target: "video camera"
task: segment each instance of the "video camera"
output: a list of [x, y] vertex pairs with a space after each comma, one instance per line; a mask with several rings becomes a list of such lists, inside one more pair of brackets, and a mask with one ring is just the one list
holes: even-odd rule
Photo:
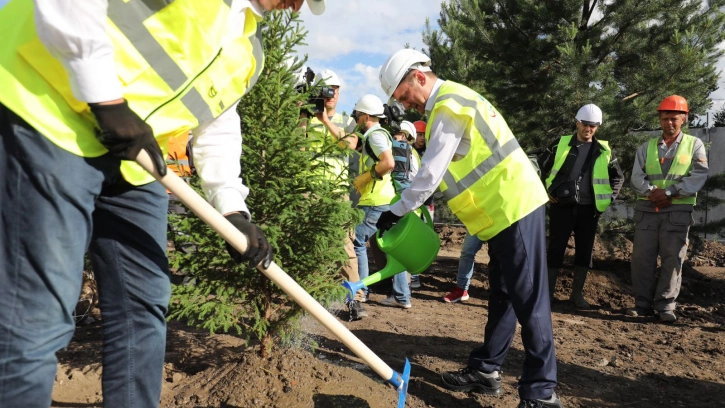
[[[335, 97], [335, 89], [324, 85], [316, 96], [311, 96], [306, 103], [306, 105], [313, 105], [311, 109], [303, 109], [310, 116], [316, 113], [320, 113], [325, 111], [325, 99]], [[305, 80], [294, 88], [299, 93], [304, 93], [312, 89], [315, 76], [314, 71], [310, 68], [308, 66], [306, 71], [301, 77]]]
[[404, 108], [398, 103], [391, 104], [383, 104], [385, 118], [381, 120], [381, 126], [387, 127], [391, 134], [394, 134], [400, 131], [400, 124], [404, 119]]

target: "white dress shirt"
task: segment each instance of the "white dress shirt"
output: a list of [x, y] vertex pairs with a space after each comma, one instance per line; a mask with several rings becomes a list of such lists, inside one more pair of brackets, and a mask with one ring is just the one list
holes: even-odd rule
[[[429, 123], [430, 129], [430, 135], [425, 154], [422, 158], [420, 168], [411, 182], [411, 186], [401, 194], [401, 199], [390, 206], [390, 211], [399, 216], [403, 215], [420, 207], [429, 196], [433, 194], [440, 184], [451, 161], [464, 157], [470, 149], [470, 136], [464, 135], [467, 123], [464, 118], [452, 115], [446, 110], [441, 110], [436, 116], [433, 122]], [[425, 107], [426, 115], [430, 115], [433, 108], [441, 86], [445, 82], [438, 78], [433, 86], [432, 90]]]
[[[39, 37], [50, 53], [62, 63], [68, 73], [72, 92], [78, 100], [93, 103], [115, 100], [123, 97], [123, 89], [117, 74], [112, 43], [106, 32], [108, 0], [85, 0], [81, 3], [64, 0], [34, 0], [36, 27]], [[250, 190], [242, 183], [240, 161], [242, 140], [240, 126], [240, 120], [234, 104], [217, 118], [207, 123], [200, 124], [193, 132], [194, 162], [201, 180], [202, 188], [207, 198], [221, 214], [237, 211], [249, 212], [244, 202]], [[233, 0], [229, 24], [229, 30], [242, 30], [244, 26], [245, 10], [249, 8], [261, 17], [260, 6], [247, 0]]]

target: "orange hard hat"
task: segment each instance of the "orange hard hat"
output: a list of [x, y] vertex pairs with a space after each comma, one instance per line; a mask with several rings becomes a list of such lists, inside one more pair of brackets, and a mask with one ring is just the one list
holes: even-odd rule
[[660, 105], [657, 110], [660, 111], [681, 111], [679, 112], [689, 113], [688, 105], [686, 99], [678, 95], [670, 95], [662, 100]]
[[424, 133], [426, 130], [426, 122], [420, 120], [413, 123], [417, 132], [419, 132]]

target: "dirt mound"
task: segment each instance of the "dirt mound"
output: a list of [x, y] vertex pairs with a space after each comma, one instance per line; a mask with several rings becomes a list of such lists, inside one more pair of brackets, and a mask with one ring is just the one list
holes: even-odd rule
[[441, 250], [456, 250], [460, 251], [461, 248], [466, 235], [466, 230], [464, 227], [452, 226], [445, 224], [440, 224], [435, 226], [435, 230], [438, 234], [441, 240]]
[[[552, 310], [558, 363], [559, 393], [566, 407], [720, 407], [725, 393], [725, 333], [717, 328], [725, 322], [725, 308], [718, 308], [725, 292], [725, 268], [689, 265], [683, 269], [683, 287], [678, 306], [678, 321], [670, 326], [657, 323], [656, 318], [629, 318], [621, 312], [633, 304], [629, 276], [631, 242], [624, 240], [615, 245], [598, 241], [595, 246], [595, 265], [583, 294], [596, 307], [588, 312], [575, 310], [568, 301], [572, 280], [572, 269], [566, 266], [558, 282]], [[277, 348], [268, 357], [261, 357], [254, 345], [248, 347], [238, 336], [209, 333], [192, 329], [176, 321], [169, 324], [161, 407], [241, 407], [388, 408], [396, 405], [397, 393], [315, 321], [308, 317], [303, 331], [307, 334], [295, 347]], [[503, 396], [495, 397], [449, 391], [441, 387], [440, 372], [464, 367], [470, 350], [481, 345], [488, 306], [487, 266], [478, 256], [468, 302], [453, 304], [444, 303], [441, 297], [455, 285], [457, 255], [466, 232], [463, 228], [442, 226], [439, 230], [447, 252], [421, 278], [422, 288], [413, 292], [411, 309], [387, 308], [378, 303], [386, 296], [382, 283], [373, 287], [371, 299], [365, 306], [370, 316], [357, 322], [341, 321], [393, 369], [401, 372], [406, 356], [412, 366], [407, 408], [450, 407], [509, 407], [518, 405], [516, 382], [522, 373], [523, 349], [518, 330], [503, 368]], [[58, 353], [60, 364], [55, 384], [53, 407], [101, 407], [100, 366], [100, 322], [78, 328], [70, 346]], [[723, 253], [721, 245], [704, 244], [715, 263]], [[317, 343], [313, 352], [309, 345]]]

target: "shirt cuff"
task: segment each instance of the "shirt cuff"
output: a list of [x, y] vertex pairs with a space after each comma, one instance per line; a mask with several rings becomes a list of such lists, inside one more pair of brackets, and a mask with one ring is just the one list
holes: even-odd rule
[[90, 60], [86, 60], [80, 59], [67, 61], [69, 73], [71, 88], [75, 97], [81, 101], [89, 103], [95, 103], [115, 100], [123, 98], [123, 93], [122, 86], [117, 74], [115, 63], [113, 57]]
[[402, 202], [397, 202], [393, 204], [389, 207], [390, 211], [397, 216], [398, 216], [402, 217], [406, 212]]
[[244, 212], [251, 215], [251, 214], [244, 200], [238, 191], [231, 189], [227, 191], [219, 191], [214, 198], [213, 203], [214, 206], [219, 213], [223, 215], [233, 212]]
[[673, 185], [666, 188], [666, 190], [668, 190], [671, 192], [672, 196], [672, 197], [680, 195], [679, 194], [679, 192], [676, 186]]

